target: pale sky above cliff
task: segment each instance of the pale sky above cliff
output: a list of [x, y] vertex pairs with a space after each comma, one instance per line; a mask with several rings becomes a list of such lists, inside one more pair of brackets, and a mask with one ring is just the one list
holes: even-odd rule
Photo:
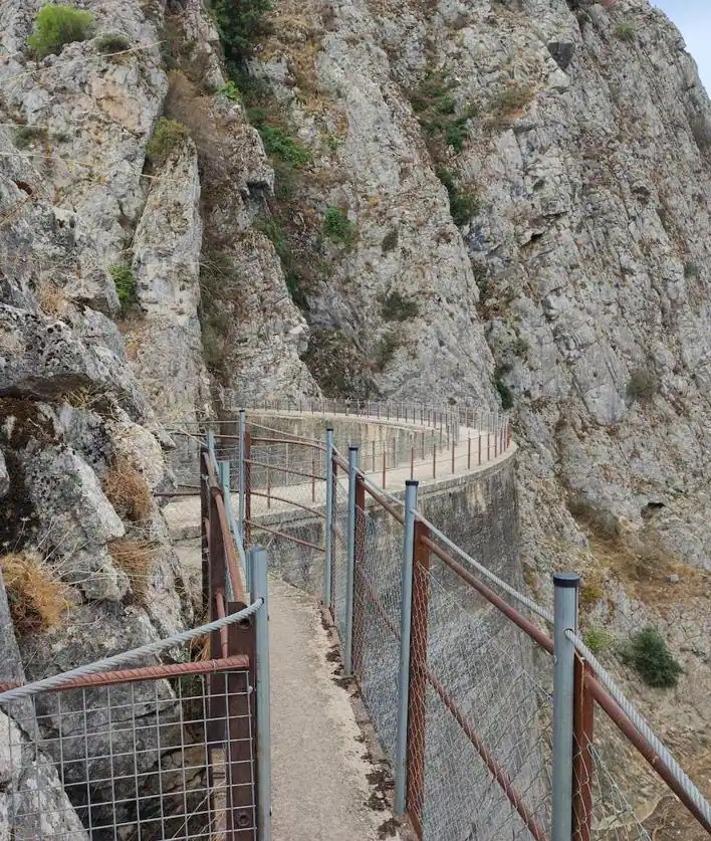
[[708, 44], [711, 39], [711, 3], [707, 0], [653, 0], [654, 4], [665, 11], [681, 31], [685, 39], [688, 49], [697, 62], [702, 80], [706, 87], [707, 91], [711, 92], [711, 51]]

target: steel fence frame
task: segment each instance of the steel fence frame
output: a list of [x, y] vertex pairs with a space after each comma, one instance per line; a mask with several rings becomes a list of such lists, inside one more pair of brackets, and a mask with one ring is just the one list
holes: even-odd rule
[[[348, 671], [361, 683], [368, 678], [364, 673], [363, 628], [368, 616], [375, 615], [399, 639], [401, 663], [407, 662], [407, 674], [398, 677], [404, 757], [391, 757], [396, 774], [396, 789], [403, 792], [400, 805], [409, 816], [420, 838], [423, 834], [423, 794], [425, 729], [422, 710], [427, 691], [435, 694], [456, 723], [527, 830], [527, 838], [548, 841], [547, 827], [526, 803], [526, 799], [453, 697], [427, 664], [427, 596], [425, 584], [434, 559], [464, 583], [546, 656], [555, 654], [555, 643], [545, 626], [555, 631], [554, 617], [471, 559], [415, 510], [409, 537], [405, 535], [403, 575], [410, 575], [412, 597], [409, 607], [403, 603], [399, 627], [366, 585], [366, 523], [373, 505], [405, 528], [405, 510], [401, 502], [367, 476], [367, 463], [354, 469], [333, 444], [332, 434], [325, 443], [301, 439], [293, 443], [318, 449], [324, 460], [323, 473], [310, 472], [326, 489], [326, 514], [319, 505], [295, 505], [323, 520], [324, 545], [306, 543], [277, 528], [272, 533], [325, 555], [323, 602], [341, 634], [342, 655]], [[679, 798], [701, 826], [711, 833], [704, 813], [632, 718], [600, 682], [594, 665], [576, 649], [558, 669], [554, 688], [560, 702], [550, 714], [564, 729], [549, 742], [558, 786], [561, 774], [568, 779], [570, 792], [558, 797], [554, 812], [552, 841], [590, 841], [596, 837], [595, 808], [598, 778], [606, 772], [593, 742], [594, 723], [601, 710], [632, 747], [649, 762], [659, 777]], [[347, 404], [316, 400], [305, 403], [269, 401], [256, 408], [261, 412], [308, 412], [325, 417], [338, 411], [368, 418], [381, 416], [396, 422], [414, 420], [448, 425], [454, 437], [477, 413], [473, 408], [433, 411], [405, 404], [391, 404], [387, 410], [372, 403]], [[468, 445], [464, 456], [467, 466], [506, 454], [512, 442], [508, 419], [494, 418], [495, 436], [487, 435], [488, 444]], [[648, 838], [618, 790], [621, 806], [631, 813], [637, 835], [625, 835], [626, 840]], [[343, 507], [344, 497], [351, 493], [351, 505]], [[577, 587], [573, 587], [575, 602], [572, 611], [577, 612]], [[345, 602], [339, 594], [346, 583]], [[345, 486], [341, 477], [350, 477]]]

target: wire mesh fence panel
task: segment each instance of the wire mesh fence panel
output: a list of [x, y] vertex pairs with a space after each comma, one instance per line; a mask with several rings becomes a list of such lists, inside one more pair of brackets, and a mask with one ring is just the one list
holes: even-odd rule
[[234, 839], [256, 839], [255, 796], [249, 678], [247, 671], [223, 671], [208, 675], [193, 674], [40, 693], [25, 701], [4, 703], [5, 715], [0, 715], [0, 761], [3, 765], [9, 836], [16, 841], [43, 839], [107, 841], [215, 839], [234, 829]]
[[401, 571], [403, 544], [403, 527], [374, 502], [357, 510], [357, 529], [360, 537], [357, 547], [354, 583], [353, 669], [358, 678], [364, 701], [382, 746], [390, 760], [394, 761], [397, 727], [398, 685], [400, 647]]
[[533, 642], [526, 635], [437, 561], [433, 561], [428, 577], [427, 636], [427, 683], [423, 807], [423, 835], [426, 841], [447, 837], [453, 841], [498, 841], [502, 839], [545, 839], [550, 823], [550, 776], [551, 700], [548, 675], [542, 677], [538, 671], [552, 667], [545, 654], [534, 664]]
[[[626, 795], [608, 766], [598, 746], [592, 745], [591, 750], [591, 778], [576, 779], [576, 783], [590, 787], [592, 808], [588, 828], [577, 828], [574, 837], [575, 841], [652, 841], [652, 837], [640, 821]], [[675, 832], [671, 834], [655, 834], [653, 838], [667, 841], [680, 836]], [[635, 757], [628, 755], [629, 767], [640, 771]], [[629, 746], [621, 743], [616, 745], [622, 754], [627, 754]], [[684, 835], [685, 841], [691, 839]]]

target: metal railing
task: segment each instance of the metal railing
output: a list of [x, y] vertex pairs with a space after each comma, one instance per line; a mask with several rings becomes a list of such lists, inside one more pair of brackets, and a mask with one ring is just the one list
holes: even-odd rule
[[[650, 833], [631, 805], [634, 794], [612, 768], [617, 752], [641, 775], [640, 760], [648, 763], [662, 789], [675, 795], [701, 831], [711, 832], [708, 803], [632, 707], [618, 689], [612, 690], [577, 634], [578, 576], [555, 579], [556, 610], [548, 611], [457, 546], [416, 508], [417, 482], [409, 480], [403, 501], [380, 486], [356, 446], [341, 456], [330, 431], [323, 441], [294, 440], [294, 446], [316, 454], [318, 469], [309, 471], [317, 489], [298, 479], [290, 492], [278, 493], [280, 504], [252, 514], [250, 497], [278, 498], [265, 473], [248, 473], [268, 463], [266, 453], [253, 460], [248, 428], [235, 456], [248, 464], [242, 492], [249, 515], [243, 528], [260, 528], [277, 542], [287, 541], [323, 561], [323, 601], [340, 635], [345, 672], [357, 680], [377, 732], [394, 770], [396, 811], [408, 815], [420, 839], [467, 838], [495, 841], [502, 837], [559, 841], [651, 841]], [[307, 540], [292, 533], [294, 514], [303, 515], [315, 537]], [[501, 447], [507, 453], [511, 444], [507, 421]], [[311, 498], [305, 502], [293, 493], [306, 487]], [[360, 415], [372, 412], [372, 404], [358, 407]], [[259, 446], [269, 449], [270, 440], [259, 440]]]
[[[200, 449], [203, 594], [208, 623], [84, 666], [25, 685], [0, 686], [0, 763], [2, 808], [0, 834], [21, 841], [49, 840], [88, 841], [199, 839], [206, 841], [270, 841], [270, 742], [267, 556], [258, 546], [245, 553], [229, 493], [229, 477], [215, 460], [211, 437]], [[127, 668], [167, 653], [173, 662]]]

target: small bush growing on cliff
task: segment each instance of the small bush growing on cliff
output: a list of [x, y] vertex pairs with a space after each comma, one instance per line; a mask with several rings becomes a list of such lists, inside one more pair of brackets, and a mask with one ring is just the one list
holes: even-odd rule
[[442, 71], [430, 71], [410, 95], [412, 106], [425, 133], [435, 140], [441, 139], [456, 152], [461, 152], [468, 135], [467, 122], [475, 113], [471, 107], [458, 112], [455, 100], [451, 92], [457, 87], [457, 83], [451, 80]]
[[89, 12], [67, 5], [47, 4], [39, 12], [35, 20], [34, 30], [28, 39], [28, 45], [39, 60], [51, 54], [59, 54], [63, 46], [70, 42], [83, 41], [90, 37], [91, 31], [94, 21], [94, 16]]
[[620, 650], [620, 654], [624, 662], [632, 666], [649, 686], [663, 688], [670, 688], [677, 685], [679, 676], [683, 671], [682, 667], [670, 652], [665, 641], [655, 626], [648, 626], [632, 635], [628, 641]]
[[636, 32], [634, 24], [628, 21], [622, 21], [614, 28], [614, 33], [617, 38], [625, 42], [630, 42], [634, 41]]
[[381, 310], [383, 318], [388, 321], [404, 321], [416, 317], [419, 313], [419, 308], [417, 302], [403, 296], [398, 291], [393, 291], [383, 299]]
[[143, 521], [149, 516], [152, 506], [152, 499], [149, 487], [144, 477], [130, 462], [125, 456], [118, 456], [108, 470], [102, 482], [103, 491], [118, 513], [132, 521]]
[[648, 402], [655, 396], [659, 389], [659, 382], [655, 373], [647, 368], [637, 368], [631, 372], [630, 379], [627, 388], [627, 393], [630, 399], [644, 402]]
[[26, 551], [18, 553], [11, 553], [0, 556], [0, 567], [8, 597], [10, 612], [14, 626], [18, 633], [25, 634], [49, 629], [57, 625], [69, 605], [68, 596], [68, 589], [40, 557], [33, 552]]
[[121, 308], [122, 312], [126, 312], [131, 306], [137, 302], [136, 285], [136, 279], [129, 265], [123, 264], [117, 264], [109, 267], [109, 272], [114, 284]]
[[239, 88], [233, 80], [229, 80], [217, 90], [217, 94], [224, 97], [232, 102], [239, 102], [241, 99]]
[[512, 408], [514, 403], [512, 391], [504, 381], [503, 376], [510, 370], [510, 366], [498, 366], [495, 371], [494, 378], [494, 385], [500, 397], [503, 410], [508, 410]]
[[100, 36], [96, 40], [96, 46], [98, 51], [105, 55], [122, 52], [130, 49], [131, 43], [127, 37], [119, 33], [107, 33]]
[[222, 0], [215, 0], [212, 4], [212, 12], [224, 49], [230, 72], [235, 72], [250, 54], [257, 38], [268, 31], [266, 16], [273, 6], [271, 0]]
[[449, 169], [442, 167], [437, 169], [437, 176], [447, 191], [452, 219], [459, 228], [470, 222], [473, 216], [480, 210], [481, 204], [478, 196], [473, 190], [462, 188], [456, 184], [453, 174]]
[[158, 120], [152, 136], [146, 147], [146, 155], [153, 165], [160, 165], [167, 159], [170, 154], [189, 134], [185, 125], [173, 119], [163, 117]]
[[328, 207], [324, 217], [323, 230], [324, 234], [330, 241], [350, 248], [355, 242], [357, 238], [357, 226], [349, 220], [345, 212], [339, 208], [335, 207]]
[[281, 126], [263, 123], [257, 127], [263, 142], [266, 152], [297, 168], [304, 166], [311, 160], [310, 152]]

